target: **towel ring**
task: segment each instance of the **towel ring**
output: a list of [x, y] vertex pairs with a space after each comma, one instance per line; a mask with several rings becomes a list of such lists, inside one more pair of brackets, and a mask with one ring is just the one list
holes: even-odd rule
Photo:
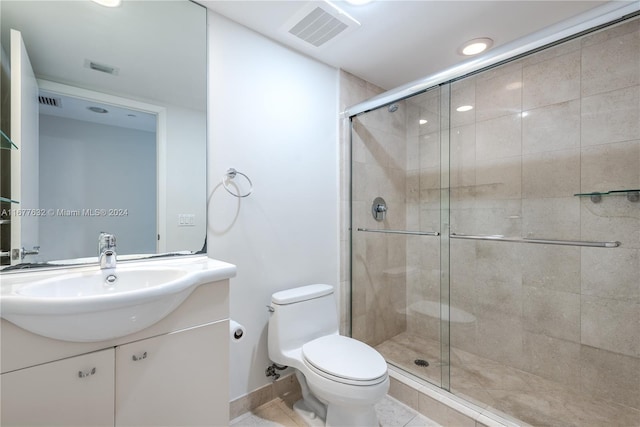
[[[242, 198], [249, 196], [253, 190], [253, 186], [252, 182], [248, 176], [244, 173], [240, 172], [233, 168], [229, 168], [226, 173], [222, 180], [223, 186], [227, 192], [235, 197]], [[233, 180], [237, 175], [242, 175], [248, 182], [251, 188], [244, 194], [238, 194], [233, 192], [228, 186], [225, 180]]]

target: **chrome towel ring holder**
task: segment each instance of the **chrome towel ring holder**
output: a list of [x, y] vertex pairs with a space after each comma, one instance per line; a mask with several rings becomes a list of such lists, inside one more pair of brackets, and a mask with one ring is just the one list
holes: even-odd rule
[[[227, 192], [235, 197], [242, 198], [249, 196], [253, 190], [253, 186], [252, 182], [248, 176], [244, 173], [240, 172], [233, 168], [229, 168], [224, 176], [223, 175], [222, 184]], [[228, 181], [233, 180], [237, 175], [242, 175], [248, 182], [250, 186], [249, 190], [244, 194], [239, 194], [232, 191], [228, 186]]]

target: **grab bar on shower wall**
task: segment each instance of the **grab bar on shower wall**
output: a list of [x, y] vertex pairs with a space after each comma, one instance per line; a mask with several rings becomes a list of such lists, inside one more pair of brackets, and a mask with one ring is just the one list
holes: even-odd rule
[[470, 235], [450, 233], [450, 238], [455, 239], [480, 240], [521, 243], [544, 244], [568, 246], [596, 247], [609, 248], [619, 247], [622, 244], [618, 241], [601, 242], [591, 241], [556, 240], [546, 239], [522, 238], [510, 238], [499, 235]]
[[357, 231], [368, 232], [381, 233], [394, 234], [413, 235], [436, 236], [440, 236], [439, 232], [430, 231], [426, 232], [418, 231], [396, 230], [376, 229], [357, 228]]

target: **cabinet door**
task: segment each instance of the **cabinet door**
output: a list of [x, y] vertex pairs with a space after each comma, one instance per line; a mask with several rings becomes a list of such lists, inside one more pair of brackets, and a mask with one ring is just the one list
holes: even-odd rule
[[229, 409], [228, 404], [228, 368], [229, 338], [228, 320], [144, 340], [117, 347], [116, 356], [116, 426], [223, 426], [228, 424]]
[[114, 404], [114, 349], [109, 349], [3, 374], [0, 378], [1, 396], [1, 426], [114, 426], [113, 408]]

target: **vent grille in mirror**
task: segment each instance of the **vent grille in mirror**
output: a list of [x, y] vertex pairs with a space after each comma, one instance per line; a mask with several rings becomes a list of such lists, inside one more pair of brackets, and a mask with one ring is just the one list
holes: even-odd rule
[[49, 106], [60, 108], [62, 108], [62, 103], [60, 98], [56, 98], [47, 96], [40, 96], [38, 97], [39, 101], [39, 104]]

